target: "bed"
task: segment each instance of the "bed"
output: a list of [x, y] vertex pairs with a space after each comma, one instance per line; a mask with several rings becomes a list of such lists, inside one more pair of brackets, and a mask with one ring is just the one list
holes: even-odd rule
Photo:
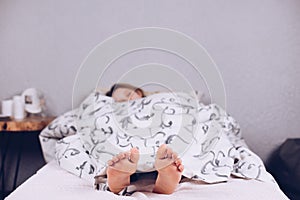
[[[79, 107], [62, 115], [56, 119], [41, 132], [40, 139], [45, 159], [48, 163], [6, 198], [7, 200], [14, 199], [57, 199], [96, 199], [100, 198], [113, 199], [165, 199], [169, 198], [176, 199], [186, 198], [191, 199], [288, 199], [280, 189], [271, 175], [266, 171], [262, 161], [255, 153], [250, 150], [243, 139], [238, 125], [235, 120], [219, 107], [213, 104], [194, 109], [201, 117], [201, 127], [198, 132], [203, 131], [202, 139], [193, 143], [181, 158], [186, 165], [183, 175], [188, 178], [183, 179], [173, 194], [169, 195], [156, 194], [144, 191], [137, 191], [130, 193], [130, 196], [119, 196], [107, 191], [94, 189], [94, 176], [103, 173], [103, 167], [96, 171], [97, 165], [90, 161], [86, 161], [94, 156], [98, 158], [103, 155], [103, 145], [97, 153], [102, 152], [97, 155], [89, 149], [81, 150], [82, 142], [88, 145], [89, 140], [98, 141], [94, 133], [105, 132], [105, 125], [99, 116], [106, 118], [105, 114], [108, 103], [102, 103], [108, 98], [97, 91], [88, 96]], [[171, 129], [166, 122], [176, 122], [176, 117], [165, 110], [171, 108], [172, 113], [180, 111], [182, 116], [183, 111], [172, 106], [173, 104], [177, 106], [179, 102], [173, 98], [167, 98], [169, 94], [154, 94], [129, 105], [141, 106], [147, 111], [147, 105], [153, 104], [151, 108], [158, 103], [166, 105], [162, 112], [156, 110], [157, 116], [164, 116], [158, 120], [168, 120], [153, 124], [158, 124], [163, 127], [166, 134]], [[158, 140], [149, 137], [155, 146], [162, 141], [169, 145], [176, 144], [176, 137], [180, 138], [180, 143], [184, 135], [172, 135], [172, 139], [166, 138]], [[187, 105], [183, 101], [191, 102], [191, 97], [181, 94], [177, 97], [182, 98], [181, 105]], [[94, 111], [100, 112], [92, 121], [86, 120], [85, 116], [90, 117], [89, 113], [95, 113]], [[139, 140], [133, 141], [134, 136], [128, 136], [126, 146], [131, 145]], [[147, 180], [139, 180], [133, 184], [139, 186], [145, 184]], [[122, 109], [131, 110], [121, 104], [116, 110], [121, 113]], [[134, 124], [135, 131], [137, 125], [127, 120], [126, 129]], [[89, 128], [88, 134], [84, 133], [84, 128], [94, 126], [91, 133]], [[145, 145], [149, 143], [147, 137], [143, 138], [139, 136]], [[71, 146], [77, 143], [69, 141], [79, 141], [84, 136], [79, 146]], [[185, 111], [191, 117], [192, 107]], [[195, 146], [204, 151], [195, 153]], [[96, 124], [99, 120], [102, 124], [98, 130]], [[114, 124], [110, 124], [110, 129], [116, 130]], [[78, 123], [78, 119], [84, 122], [84, 126]], [[150, 110], [147, 116], [153, 116]], [[190, 120], [183, 120], [189, 125]], [[219, 128], [215, 124], [222, 124]], [[152, 131], [157, 127], [151, 127]], [[180, 125], [185, 128], [185, 124]], [[193, 140], [196, 135], [192, 135]], [[188, 142], [188, 137], [184, 138]], [[117, 118], [119, 116], [114, 112]], [[119, 139], [126, 136], [119, 137], [117, 130]], [[111, 131], [111, 135], [115, 134]], [[107, 138], [115, 138], [111, 136]]]
[[276, 184], [260, 182], [255, 180], [248, 180], [232, 178], [225, 183], [211, 184], [203, 184], [188, 182], [182, 182], [172, 195], [164, 195], [145, 192], [136, 192], [129, 196], [118, 196], [109, 192], [99, 191], [93, 189], [88, 182], [73, 175], [61, 169], [53, 160], [42, 168], [34, 175], [21, 185], [5, 199], [8, 200], [21, 200], [28, 199], [32, 200], [36, 199], [55, 200], [66, 199], [79, 200], [86, 199], [93, 200], [104, 199], [108, 200], [113, 199], [168, 199], [176, 199], [180, 200], [185, 199], [219, 199], [242, 200], [264, 199], [281, 200], [288, 199], [279, 188]]

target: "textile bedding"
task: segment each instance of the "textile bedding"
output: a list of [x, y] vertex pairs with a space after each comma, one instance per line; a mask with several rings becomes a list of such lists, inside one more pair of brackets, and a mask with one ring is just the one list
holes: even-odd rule
[[94, 190], [90, 185], [90, 183], [71, 174], [59, 167], [56, 162], [52, 161], [47, 164], [29, 179], [8, 196], [5, 200], [57, 200], [85, 200], [83, 199], [96, 200], [102, 199], [109, 200], [136, 200], [152, 199], [155, 200], [172, 199], [176, 200], [189, 199], [194, 200], [220, 199], [224, 200], [228, 199], [233, 200], [265, 200], [269, 199], [276, 200], [284, 200], [288, 199], [276, 185], [272, 183], [268, 183], [254, 180], [248, 180], [233, 178], [229, 178], [226, 183], [209, 184], [190, 182], [185, 182], [181, 183], [173, 194], [169, 195], [165, 195], [146, 192], [136, 192], [129, 196], [119, 196], [109, 192]]
[[[266, 170], [260, 158], [248, 148], [242, 137], [239, 126], [235, 120], [216, 104], [204, 105], [189, 94], [181, 93], [160, 93], [126, 103], [118, 103], [107, 97], [95, 91], [78, 108], [64, 114], [56, 119], [41, 133], [40, 138], [46, 161], [50, 161], [55, 157], [61, 167], [70, 172], [88, 181], [91, 189], [94, 182], [94, 177], [105, 175], [106, 161], [119, 152], [127, 150], [135, 146], [139, 147], [142, 157], [138, 166], [138, 172], [145, 172], [153, 170], [154, 154], [160, 144], [166, 143], [178, 152], [185, 165], [183, 176], [189, 181], [181, 183], [178, 188], [184, 193], [185, 187], [193, 193], [204, 188], [210, 189], [231, 188], [227, 184], [255, 185], [261, 185], [270, 187], [275, 190], [277, 199], [286, 199], [272, 177]], [[131, 195], [141, 195], [145, 197], [153, 197], [139, 192], [135, 192]], [[100, 184], [105, 188], [105, 180], [104, 176]], [[217, 183], [209, 186], [204, 183]], [[230, 199], [234, 199], [236, 195], [231, 195]], [[56, 143], [56, 153], [53, 147]]]

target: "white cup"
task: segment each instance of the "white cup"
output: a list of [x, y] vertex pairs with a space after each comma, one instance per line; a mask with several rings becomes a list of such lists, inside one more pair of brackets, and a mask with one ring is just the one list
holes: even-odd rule
[[21, 120], [25, 118], [24, 99], [20, 96], [14, 96], [13, 99], [13, 115], [14, 119]]
[[11, 117], [12, 115], [13, 106], [13, 102], [10, 98], [9, 100], [3, 100], [2, 103], [2, 114], [3, 116], [7, 116]]

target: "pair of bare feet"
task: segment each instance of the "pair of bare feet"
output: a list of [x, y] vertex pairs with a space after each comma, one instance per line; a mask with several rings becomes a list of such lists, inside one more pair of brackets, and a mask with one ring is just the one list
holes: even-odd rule
[[[159, 147], [156, 155], [155, 164], [155, 168], [158, 172], [158, 174], [153, 191], [153, 192], [163, 194], [171, 194], [176, 188], [181, 178], [181, 175], [184, 168], [181, 159], [179, 159], [176, 153], [172, 151], [173, 150], [164, 144]], [[138, 160], [139, 160], [139, 152], [137, 148], [132, 148], [130, 151], [121, 153], [114, 157], [108, 161], [107, 175], [109, 188], [114, 193], [118, 193], [130, 184], [130, 175], [136, 172]]]

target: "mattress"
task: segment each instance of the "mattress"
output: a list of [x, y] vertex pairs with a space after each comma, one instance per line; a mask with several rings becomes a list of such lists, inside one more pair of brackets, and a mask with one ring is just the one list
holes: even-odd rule
[[39, 199], [48, 200], [70, 199], [75, 200], [80, 200], [85, 199], [94, 200], [105, 199], [105, 200], [116, 199], [176, 199], [180, 200], [185, 199], [195, 199], [199, 200], [204, 199], [219, 199], [242, 200], [264, 199], [281, 200], [288, 199], [275, 183], [270, 183], [262, 182], [255, 180], [248, 180], [237, 178], [231, 178], [225, 183], [208, 184], [197, 182], [186, 182], [180, 183], [174, 193], [170, 195], [157, 194], [148, 192], [136, 192], [129, 196], [119, 196], [107, 191], [100, 191], [94, 190], [90, 183], [64, 170], [57, 165], [56, 162], [52, 161], [44, 166], [34, 175], [21, 185], [6, 198], [6, 200], [22, 200], [26, 199], [31, 200]]

